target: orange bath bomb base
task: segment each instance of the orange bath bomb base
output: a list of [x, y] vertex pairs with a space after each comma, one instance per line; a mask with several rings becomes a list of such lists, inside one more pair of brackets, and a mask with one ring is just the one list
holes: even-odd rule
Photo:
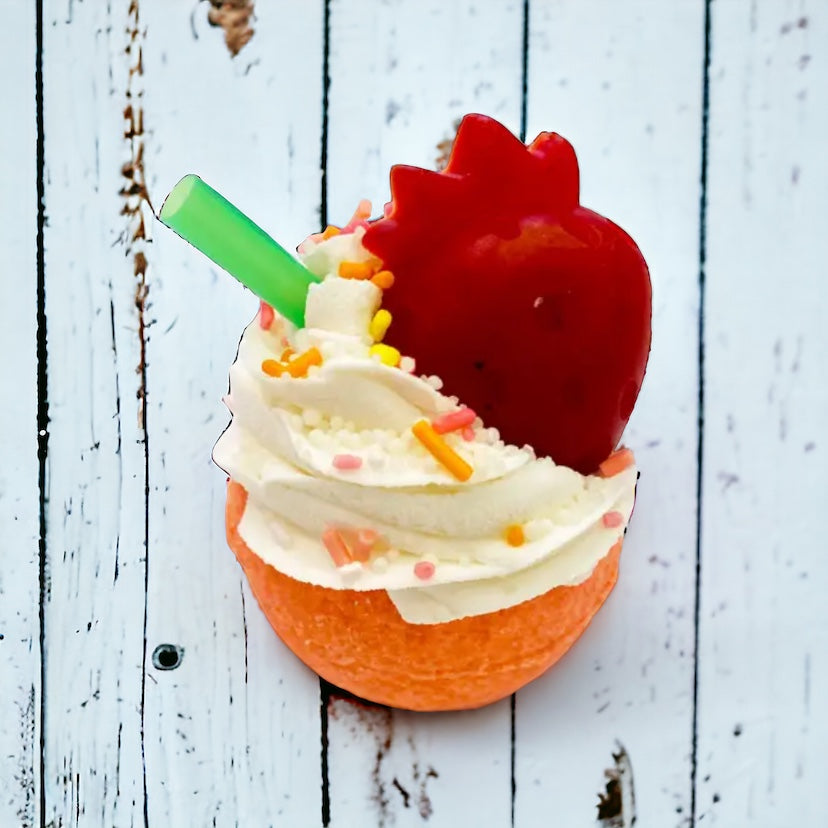
[[384, 591], [335, 590], [298, 581], [277, 571], [251, 551], [237, 530], [245, 508], [248, 492], [240, 485], [230, 480], [227, 491], [226, 521], [228, 542], [244, 570], [257, 601], [278, 636], [310, 668], [331, 683], [365, 699], [403, 709], [429, 711], [477, 708], [507, 696], [543, 673], [571, 647], [608, 596], [617, 579], [621, 543], [616, 544], [583, 584], [557, 587], [536, 598], [496, 612], [433, 625], [417, 625], [404, 622]]

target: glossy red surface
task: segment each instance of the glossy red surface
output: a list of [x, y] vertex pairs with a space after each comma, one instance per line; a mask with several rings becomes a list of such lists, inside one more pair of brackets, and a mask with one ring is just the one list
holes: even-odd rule
[[498, 122], [479, 114], [463, 118], [447, 169], [440, 173], [399, 165], [391, 171], [392, 206], [386, 217], [370, 224], [363, 243], [397, 276], [394, 286], [385, 293], [384, 305], [394, 315], [387, 341], [417, 360], [417, 373], [436, 374], [444, 380], [444, 393], [456, 395], [509, 443], [532, 445], [537, 453], [585, 473], [593, 472], [614, 448], [631, 413], [642, 382], [650, 347], [651, 293], [648, 269], [633, 239], [611, 221], [578, 205], [579, 172], [573, 147], [558, 134], [542, 132], [528, 148]]

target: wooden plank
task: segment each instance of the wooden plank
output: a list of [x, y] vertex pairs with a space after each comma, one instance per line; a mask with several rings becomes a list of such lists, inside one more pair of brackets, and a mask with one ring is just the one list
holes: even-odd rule
[[[148, 665], [145, 729], [150, 825], [312, 825], [321, 812], [319, 681], [281, 645], [259, 610], [226, 543], [223, 530], [224, 474], [211, 463], [211, 448], [230, 418], [221, 401], [240, 334], [259, 307], [256, 298], [157, 223], [148, 248], [148, 387], [150, 558], [148, 586], [147, 649], [169, 642], [184, 650], [180, 668], [167, 672]], [[290, 248], [318, 226], [323, 34], [321, 4], [306, 4], [289, 12], [283, 4], [257, 4], [253, 38], [233, 59], [226, 48], [222, 31], [207, 25], [208, 6], [141, 0], [138, 28], [143, 60], [140, 80], [145, 174], [155, 208], [183, 174], [196, 171]]]
[[[599, 791], [605, 791], [604, 769], [633, 768], [638, 825], [678, 825], [689, 815], [692, 696], [693, 690], [697, 371], [697, 253], [703, 53], [703, 3], [654, 4], [646, 1], [612, 4], [594, 0], [587, 3], [533, 2], [530, 20], [527, 138], [544, 129], [556, 130], [574, 142], [581, 166], [582, 203], [612, 218], [635, 237], [651, 269], [654, 295], [653, 348], [643, 390], [623, 440], [636, 451], [641, 473], [636, 511], [626, 541], [618, 587], [581, 641], [549, 674], [518, 694], [516, 706], [516, 826], [544, 826], [551, 808], [562, 825], [587, 825], [595, 819]], [[633, 807], [629, 796], [622, 824], [631, 825]]]
[[[521, 123], [522, 6], [521, 2], [452, 4], [435, 1], [399, 0], [385, 4], [367, 4], [352, 0], [335, 0], [331, 5], [330, 46], [330, 101], [328, 116], [327, 219], [334, 223], [347, 221], [360, 198], [372, 199], [376, 213], [389, 198], [388, 173], [393, 162], [433, 167], [444, 148], [436, 145], [453, 137], [457, 120], [466, 112], [481, 111], [496, 117], [517, 132]], [[426, 715], [365, 708], [334, 696], [328, 707], [330, 818], [333, 826], [366, 824], [408, 826], [430, 819], [434, 825], [508, 825], [511, 807], [510, 748], [510, 709], [508, 700], [475, 713]]]
[[127, 43], [127, 4], [52, 2], [44, 3], [44, 111], [46, 146], [46, 307], [48, 323], [50, 442], [49, 446], [45, 605], [45, 824], [83, 826], [140, 824], [144, 799], [142, 752], [142, 665], [144, 645], [145, 524], [144, 519], [145, 454], [142, 421], [142, 349], [139, 282], [134, 255], [135, 216], [127, 215], [121, 167], [129, 158], [129, 140], [124, 137], [129, 75], [124, 50]]
[[35, 81], [36, 23], [32, 4], [19, 0], [4, 8], [4, 25], [0, 30], [0, 77], [12, 80], [4, 94], [4, 115], [0, 122], [0, 224], [3, 228], [3, 277], [0, 281], [0, 384], [8, 392], [0, 417], [0, 524], [3, 528], [3, 552], [0, 556], [0, 717], [0, 824], [32, 828], [39, 820], [39, 719], [40, 693], [38, 503], [36, 314], [37, 310], [37, 193]]
[[828, 239], [821, 229], [828, 165], [824, 149], [828, 87], [828, 64], [821, 46], [828, 32], [828, 9], [822, 2], [713, 3], [707, 215], [705, 423], [700, 628], [697, 801], [698, 821], [723, 826], [809, 825], [824, 822], [825, 745], [828, 738], [828, 625], [825, 596], [828, 586], [824, 544], [818, 526], [828, 484], [824, 431], [828, 416], [826, 388], [828, 294], [824, 272]]

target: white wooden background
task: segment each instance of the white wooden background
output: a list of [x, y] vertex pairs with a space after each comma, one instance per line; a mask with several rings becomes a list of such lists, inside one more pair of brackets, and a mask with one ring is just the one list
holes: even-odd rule
[[[0, 388], [0, 826], [433, 826], [781, 826], [825, 826], [828, 725], [828, 571], [823, 517], [828, 486], [828, 330], [827, 231], [828, 3], [810, 0], [257, 0], [251, 39], [234, 58], [208, 17], [211, 3], [194, 0], [3, 0], [0, 30]], [[261, 616], [222, 537], [223, 474], [211, 465], [209, 450], [228, 418], [219, 400], [241, 330], [257, 301], [152, 220], [152, 210], [181, 174], [195, 170], [289, 246], [326, 223], [346, 220], [360, 197], [386, 201], [388, 167], [396, 161], [431, 166], [462, 113], [484, 111], [529, 137], [550, 128], [571, 138], [581, 159], [583, 201], [629, 229], [652, 267], [654, 343], [647, 380], [626, 438], [638, 454], [643, 475], [618, 587], [586, 635], [552, 672], [507, 701], [471, 713], [425, 716], [359, 706], [321, 684], [281, 646]], [[623, 776], [621, 801], [596, 810], [608, 770]], [[181, 648], [179, 668], [162, 672], [151, 657], [162, 642]]]

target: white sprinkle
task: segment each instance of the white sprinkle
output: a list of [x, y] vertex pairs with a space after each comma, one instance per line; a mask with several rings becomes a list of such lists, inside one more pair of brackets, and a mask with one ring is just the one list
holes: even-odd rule
[[310, 427], [317, 427], [321, 425], [322, 421], [322, 415], [318, 410], [311, 408], [307, 408], [302, 412], [302, 417], [305, 424]]
[[326, 436], [324, 432], [317, 428], [313, 428], [308, 434], [307, 439], [314, 447], [321, 448], [326, 442]]
[[443, 386], [443, 382], [436, 374], [431, 376], [427, 376], [425, 380], [428, 385], [432, 387], [436, 391], [440, 391]]
[[352, 580], [362, 574], [363, 570], [362, 562], [354, 561], [337, 568], [339, 569], [337, 570], [344, 579]]
[[534, 302], [533, 305], [534, 308], [538, 308], [543, 302], [544, 301], [543, 297], [537, 297]]
[[380, 556], [373, 559], [372, 564], [372, 569], [378, 572], [384, 572], [388, 570], [389, 564], [388, 560], [385, 556]]
[[400, 359], [399, 368], [403, 371], [409, 373], [413, 373], [416, 369], [416, 362], [412, 357], [404, 356]]

